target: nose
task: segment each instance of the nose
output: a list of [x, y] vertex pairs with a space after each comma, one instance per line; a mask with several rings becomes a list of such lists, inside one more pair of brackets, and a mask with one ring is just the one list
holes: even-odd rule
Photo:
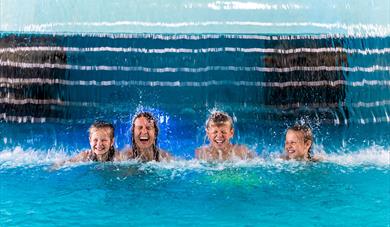
[[102, 146], [103, 145], [103, 141], [102, 140], [98, 140], [97, 143], [98, 146]]
[[141, 131], [142, 134], [146, 134], [147, 133], [147, 129], [143, 127], [140, 131]]

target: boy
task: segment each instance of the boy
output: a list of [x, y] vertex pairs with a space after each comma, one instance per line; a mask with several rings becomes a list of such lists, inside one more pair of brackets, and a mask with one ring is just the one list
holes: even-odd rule
[[231, 117], [226, 113], [217, 111], [211, 114], [206, 123], [206, 133], [210, 144], [201, 147], [196, 149], [195, 153], [195, 157], [200, 160], [211, 161], [219, 161], [234, 160], [238, 159], [241, 160], [250, 159], [254, 157], [253, 153], [249, 151], [247, 147], [243, 145], [233, 145], [230, 141], [234, 134], [233, 121]]

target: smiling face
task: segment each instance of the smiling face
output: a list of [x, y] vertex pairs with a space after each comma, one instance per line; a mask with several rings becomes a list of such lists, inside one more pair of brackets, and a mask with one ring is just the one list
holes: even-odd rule
[[93, 152], [97, 155], [101, 155], [106, 154], [113, 145], [114, 143], [114, 139], [112, 135], [111, 129], [107, 128], [92, 128], [91, 127], [90, 132], [89, 140], [92, 152]]
[[309, 157], [308, 154], [312, 141], [310, 140], [304, 140], [304, 133], [301, 131], [288, 130], [286, 134], [285, 145], [285, 152], [288, 158], [291, 159], [306, 159]]
[[230, 140], [233, 136], [234, 135], [234, 131], [230, 122], [221, 123], [217, 124], [210, 122], [209, 126], [206, 129], [206, 131], [207, 135], [212, 147], [218, 149], [226, 149], [231, 145]]
[[146, 149], [150, 148], [155, 144], [156, 136], [156, 131], [153, 120], [148, 119], [142, 116], [138, 118], [134, 121], [133, 130], [134, 141], [137, 147], [141, 149]]

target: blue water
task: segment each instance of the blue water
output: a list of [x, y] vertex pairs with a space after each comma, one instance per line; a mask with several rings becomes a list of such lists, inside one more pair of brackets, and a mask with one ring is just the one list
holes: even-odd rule
[[[91, 1], [0, 0], [0, 226], [221, 226], [390, 226], [390, 49], [389, 2], [385, 0], [361, 1], [215, 1], [211, 0]], [[64, 160], [89, 147], [87, 129], [96, 119], [110, 121], [115, 125], [115, 146], [120, 149], [131, 143], [130, 124], [135, 113], [142, 110], [151, 111], [159, 120], [159, 146], [171, 152], [177, 159], [169, 163], [75, 163], [53, 169], [53, 164]], [[234, 143], [245, 144], [259, 156], [248, 162], [210, 164], [194, 161], [194, 149], [206, 143], [204, 125], [210, 111], [224, 110], [233, 116], [235, 128]], [[324, 159], [319, 163], [286, 162], [278, 158], [283, 149], [285, 129], [296, 122], [306, 122], [312, 127], [314, 136], [313, 151]]]
[[[389, 74], [389, 37], [310, 36], [294, 36], [226, 34], [183, 35], [155, 34], [56, 34], [1, 33], [0, 39], [2, 44], [0, 72], [1, 76], [0, 205], [0, 224], [7, 226], [129, 225], [134, 226], [176, 225], [255, 226], [388, 226], [390, 222], [390, 188], [389, 169], [390, 165]], [[122, 148], [130, 143], [130, 127], [132, 115], [141, 110], [149, 110], [158, 117], [160, 130], [159, 145], [173, 154], [178, 159], [170, 163], [152, 163], [142, 164], [131, 162], [106, 164], [92, 163], [68, 165], [54, 170], [52, 164], [66, 159], [89, 146], [87, 128], [96, 118], [114, 122], [117, 148]], [[234, 117], [236, 133], [233, 142], [246, 144], [260, 156], [251, 162], [209, 164], [193, 160], [194, 149], [205, 143], [204, 124], [208, 115], [214, 109], [226, 110]], [[325, 159], [320, 163], [301, 163], [281, 161], [278, 157], [283, 149], [283, 140], [286, 127], [296, 122], [306, 122], [312, 126], [314, 134], [314, 151]]]
[[389, 223], [389, 184], [388, 165], [384, 167], [359, 165], [345, 166], [333, 163], [306, 164], [298, 163], [286, 163], [274, 161], [260, 161], [250, 164], [231, 164], [207, 165], [194, 162], [179, 162], [161, 165], [153, 164], [91, 164], [69, 167], [56, 171], [48, 171], [46, 165], [1, 169], [2, 191], [0, 222], [7, 226], [14, 225], [42, 226], [95, 225], [183, 225], [266, 226], [278, 226], [282, 225], [295, 226], [307, 225], [312, 226], [385, 226]]

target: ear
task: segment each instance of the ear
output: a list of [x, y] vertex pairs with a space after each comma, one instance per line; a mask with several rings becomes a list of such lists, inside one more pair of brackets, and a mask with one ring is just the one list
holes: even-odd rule
[[115, 141], [115, 139], [113, 138], [111, 143], [110, 146], [113, 146]]
[[311, 140], [307, 140], [304, 144], [305, 146], [305, 150], [308, 151], [309, 151], [310, 148], [312, 144], [312, 141]]
[[231, 132], [233, 138], [234, 135], [234, 128], [231, 128]]

